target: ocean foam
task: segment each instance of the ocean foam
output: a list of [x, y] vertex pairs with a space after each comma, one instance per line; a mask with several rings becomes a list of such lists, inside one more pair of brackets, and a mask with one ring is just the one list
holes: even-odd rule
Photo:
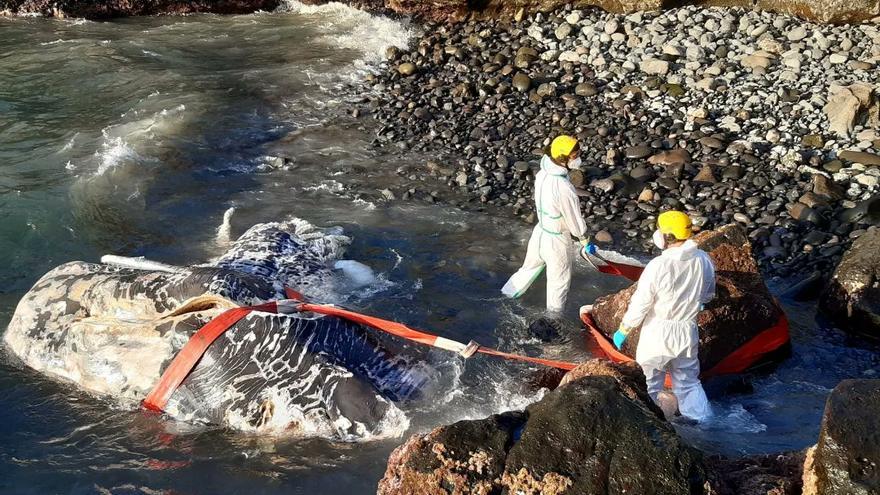
[[310, 16], [320, 16], [324, 26], [329, 30], [338, 31], [339, 33], [318, 38], [318, 40], [331, 46], [360, 51], [364, 56], [355, 64], [358, 69], [368, 69], [366, 64], [383, 61], [386, 48], [392, 45], [402, 49], [406, 48], [414, 35], [414, 30], [397, 21], [385, 17], [373, 15], [337, 2], [332, 2], [317, 6], [305, 5], [296, 0], [286, 0], [275, 12], [292, 13]]

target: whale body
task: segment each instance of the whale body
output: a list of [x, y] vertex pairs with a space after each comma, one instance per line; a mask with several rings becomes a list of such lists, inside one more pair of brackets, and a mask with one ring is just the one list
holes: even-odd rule
[[[339, 277], [331, 267], [350, 240], [340, 234], [321, 230], [299, 219], [284, 223], [258, 224], [240, 237], [227, 252], [210, 262], [173, 271], [141, 270], [77, 261], [58, 266], [42, 277], [20, 301], [3, 338], [8, 348], [30, 368], [74, 383], [92, 393], [115, 398], [127, 404], [138, 404], [152, 389], [167, 366], [196, 331], [229, 308], [284, 298], [285, 285], [309, 295], [331, 292]], [[371, 330], [337, 318], [308, 314], [287, 315], [252, 312], [220, 336], [208, 349], [165, 406], [165, 412], [175, 419], [251, 431], [351, 439], [397, 435], [404, 431], [408, 421], [397, 404], [417, 397], [429, 380], [430, 372], [424, 363], [395, 352]]]

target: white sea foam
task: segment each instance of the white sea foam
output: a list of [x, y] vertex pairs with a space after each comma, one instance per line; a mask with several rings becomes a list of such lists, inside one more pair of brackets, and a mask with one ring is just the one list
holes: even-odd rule
[[333, 180], [325, 180], [315, 185], [307, 186], [301, 188], [305, 191], [325, 191], [333, 193], [339, 193], [344, 191], [344, 186], [340, 182]]
[[117, 137], [105, 141], [102, 145], [102, 149], [96, 153], [99, 163], [95, 175], [99, 176], [116, 167], [122, 163], [142, 160], [143, 158], [129, 145], [120, 137]]
[[376, 274], [370, 267], [362, 263], [352, 260], [339, 260], [334, 263], [334, 268], [342, 271], [352, 284], [354, 288], [360, 288], [371, 284], [376, 281]]
[[117, 167], [126, 164], [151, 162], [156, 161], [143, 151], [153, 144], [158, 136], [166, 136], [173, 135], [183, 125], [186, 107], [182, 104], [171, 108], [159, 110], [146, 117], [138, 118], [144, 111], [135, 108], [123, 114], [123, 118], [136, 118], [133, 120], [106, 127], [102, 131], [104, 141], [96, 154], [97, 166], [95, 170], [95, 175], [100, 176]]
[[310, 16], [321, 16], [322, 27], [329, 31], [334, 31], [336, 34], [319, 37], [319, 41], [335, 47], [360, 51], [364, 56], [355, 64], [358, 69], [367, 69], [366, 63], [380, 62], [384, 57], [384, 51], [388, 46], [407, 47], [414, 34], [413, 30], [402, 23], [382, 16], [375, 16], [363, 11], [335, 2], [317, 6], [305, 5], [296, 0], [287, 0], [275, 11], [294, 13]]
[[222, 221], [217, 231], [216, 242], [221, 246], [227, 246], [231, 241], [231, 218], [235, 211], [235, 207], [229, 207], [224, 213]]

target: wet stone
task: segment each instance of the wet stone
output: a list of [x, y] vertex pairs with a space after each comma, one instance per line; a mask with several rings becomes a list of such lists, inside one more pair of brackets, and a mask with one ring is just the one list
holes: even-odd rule
[[625, 153], [626, 158], [633, 159], [639, 159], [647, 157], [651, 154], [651, 150], [648, 144], [644, 143], [642, 144], [626, 148]]
[[408, 62], [405, 63], [401, 64], [397, 67], [397, 72], [404, 76], [410, 76], [414, 74], [418, 70], [415, 64]]
[[823, 170], [832, 173], [836, 173], [840, 171], [843, 167], [843, 163], [839, 160], [833, 160], [822, 165]]
[[593, 84], [587, 83], [580, 83], [575, 88], [575, 94], [579, 96], [586, 97], [595, 96], [598, 92], [597, 88]]
[[528, 91], [530, 89], [532, 82], [530, 77], [523, 73], [518, 73], [514, 76], [512, 84], [514, 88], [522, 92]]
[[846, 150], [838, 153], [838, 157], [842, 160], [857, 163], [869, 166], [880, 166], [880, 155], [865, 152]]
[[714, 149], [720, 149], [724, 148], [724, 144], [722, 140], [714, 136], [707, 136], [699, 139], [699, 143], [703, 146], [707, 148]]
[[742, 167], [736, 166], [730, 166], [724, 168], [722, 172], [722, 179], [726, 180], [730, 179], [735, 180], [741, 179], [744, 174]]

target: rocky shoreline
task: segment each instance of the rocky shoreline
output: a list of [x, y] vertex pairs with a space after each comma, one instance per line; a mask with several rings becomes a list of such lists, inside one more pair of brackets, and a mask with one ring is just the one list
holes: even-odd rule
[[368, 81], [369, 91], [351, 112], [378, 122], [376, 145], [432, 155], [420, 172], [436, 174], [451, 187], [467, 193], [475, 204], [502, 207], [528, 222], [533, 222], [532, 181], [542, 149], [550, 136], [565, 132], [579, 135], [585, 152], [583, 169], [571, 173], [572, 182], [581, 190], [583, 211], [595, 239], [607, 247], [630, 252], [647, 252], [656, 213], [673, 207], [688, 210], [703, 229], [737, 222], [746, 228], [764, 274], [788, 277], [816, 272], [828, 276], [846, 248], [874, 222], [873, 208], [880, 178], [880, 92], [875, 73], [880, 57], [880, 25], [824, 26], [806, 23], [789, 16], [737, 9], [687, 7], [658, 13], [612, 14], [595, 9], [562, 9], [548, 15], [538, 14], [518, 22], [478, 21], [454, 25], [428, 23], [410, 51], [388, 50], [388, 62]]

